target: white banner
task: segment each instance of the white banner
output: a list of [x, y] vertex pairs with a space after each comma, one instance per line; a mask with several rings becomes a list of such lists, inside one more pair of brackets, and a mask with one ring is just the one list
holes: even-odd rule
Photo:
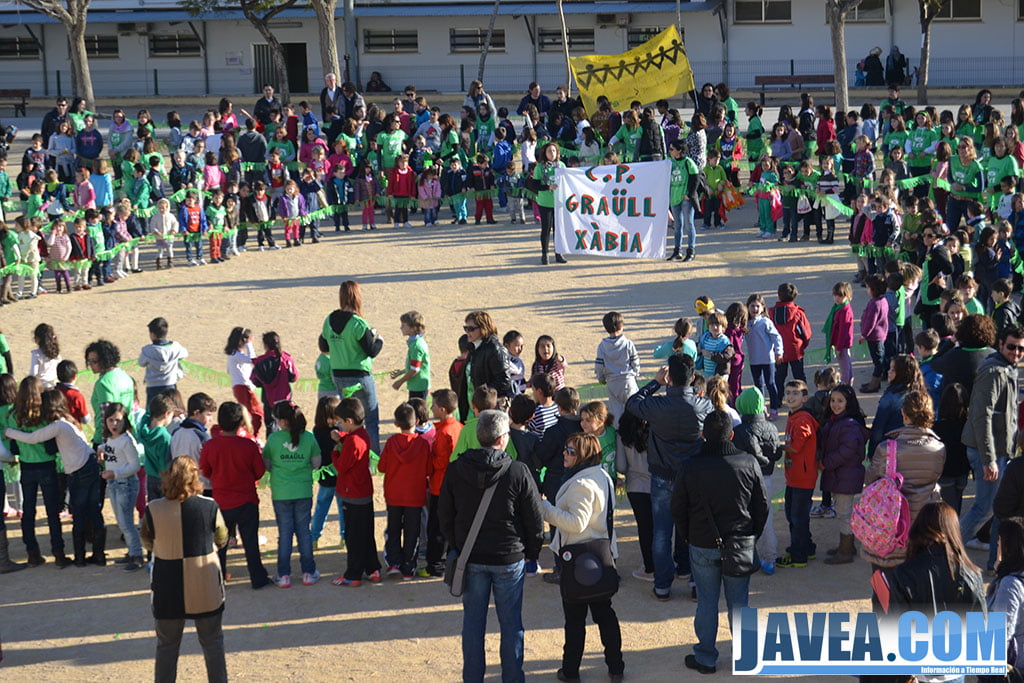
[[563, 254], [588, 254], [626, 258], [664, 258], [668, 217], [669, 184], [671, 160], [580, 168], [557, 169], [555, 176], [555, 244], [557, 252]]

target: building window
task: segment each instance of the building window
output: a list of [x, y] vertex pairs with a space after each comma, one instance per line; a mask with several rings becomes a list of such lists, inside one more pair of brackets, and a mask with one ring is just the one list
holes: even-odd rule
[[115, 35], [86, 35], [84, 38], [88, 57], [118, 57], [119, 53], [118, 48], [118, 37]]
[[[572, 28], [567, 30], [568, 46], [570, 52], [593, 52], [595, 47], [595, 33], [593, 29]], [[561, 29], [539, 29], [537, 36], [540, 52], [559, 52], [563, 51]]]
[[936, 16], [936, 20], [981, 20], [981, 0], [948, 0], [942, 7]]
[[791, 21], [791, 0], [735, 0], [734, 23], [778, 23]]
[[651, 39], [663, 31], [665, 27], [636, 27], [630, 26], [627, 31], [627, 49], [632, 49], [637, 47]]
[[33, 59], [39, 57], [40, 53], [39, 45], [34, 38], [26, 36], [25, 37], [16, 36], [6, 38], [0, 42], [0, 59]]
[[[485, 46], [487, 35], [487, 28], [454, 29], [450, 31], [450, 52], [455, 53], [479, 53]], [[489, 52], [505, 52], [505, 33], [504, 29], [495, 28], [492, 34]]]
[[179, 33], [181, 34], [157, 35], [150, 35], [149, 40], [149, 53], [151, 57], [201, 56], [200, 40], [193, 33]]
[[414, 30], [363, 30], [364, 53], [372, 53], [418, 52], [418, 32]]
[[885, 0], [863, 0], [860, 5], [847, 13], [847, 22], [882, 22], [886, 20], [885, 9]]

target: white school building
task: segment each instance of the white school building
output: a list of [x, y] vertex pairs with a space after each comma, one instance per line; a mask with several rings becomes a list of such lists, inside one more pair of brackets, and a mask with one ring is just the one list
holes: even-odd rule
[[[91, 0], [87, 38], [96, 96], [256, 94], [263, 83], [274, 81], [266, 44], [240, 11], [193, 18], [172, 0]], [[348, 62], [352, 79], [364, 84], [374, 70], [397, 92], [409, 83], [424, 91], [462, 92], [477, 75], [479, 55], [494, 3], [487, 0], [450, 0], [434, 3], [411, 0], [355, 0], [353, 14], [355, 46], [346, 46], [346, 29], [340, 0], [335, 24], [342, 75]], [[726, 81], [733, 88], [752, 88], [755, 75], [831, 74], [831, 43], [822, 0], [717, 0], [680, 2], [681, 27], [697, 83]], [[1024, 83], [1024, 0], [949, 0], [943, 15], [933, 23], [931, 77], [932, 85], [1015, 85]], [[548, 91], [566, 80], [557, 3], [523, 0], [501, 3], [483, 82], [490, 91], [524, 91], [528, 82], [535, 79]], [[69, 50], [63, 25], [12, 0], [0, 0], [0, 88], [30, 88], [33, 98], [70, 94]], [[676, 1], [618, 2], [564, 0], [570, 55], [615, 54], [637, 45], [676, 20]], [[916, 0], [865, 0], [849, 19], [846, 41], [851, 86], [856, 63], [877, 45], [885, 55], [898, 44], [913, 68], [918, 64], [921, 37]], [[310, 8], [283, 11], [270, 25], [286, 48], [292, 94], [319, 93], [323, 74], [318, 51], [316, 19]]]

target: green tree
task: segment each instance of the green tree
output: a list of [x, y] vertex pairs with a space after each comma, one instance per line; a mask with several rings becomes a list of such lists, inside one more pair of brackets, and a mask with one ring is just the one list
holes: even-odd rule
[[[246, 17], [267, 43], [270, 50], [277, 79], [277, 89], [285, 102], [289, 99], [290, 94], [287, 71], [283, 47], [270, 28], [269, 23], [280, 13], [297, 5], [299, 0], [179, 0], [179, 5], [195, 17], [207, 14], [240, 9]], [[29, 0], [36, 2], [41, 0]]]
[[67, 31], [70, 49], [72, 88], [73, 94], [86, 100], [87, 107], [94, 107], [94, 99], [91, 75], [85, 41], [85, 33], [87, 22], [87, 16], [90, 0], [16, 0], [16, 4], [21, 4], [61, 22]]
[[847, 61], [845, 43], [845, 31], [846, 19], [849, 12], [861, 4], [862, 0], [825, 0], [826, 18], [830, 28], [835, 86], [834, 85], [836, 110], [846, 111], [848, 104], [848, 90]]

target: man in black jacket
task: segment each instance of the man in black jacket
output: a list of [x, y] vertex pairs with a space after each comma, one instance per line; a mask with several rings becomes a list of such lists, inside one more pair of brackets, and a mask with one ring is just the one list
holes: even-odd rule
[[464, 612], [462, 633], [463, 681], [482, 681], [485, 673], [484, 639], [487, 612], [492, 590], [501, 633], [502, 681], [523, 681], [524, 633], [522, 614], [525, 560], [537, 560], [543, 541], [543, 515], [537, 490], [527, 466], [511, 459], [504, 450], [509, 440], [509, 417], [501, 411], [486, 410], [481, 412], [476, 428], [481, 448], [467, 451], [448, 466], [437, 503], [440, 528], [450, 546], [462, 552], [486, 488], [495, 486], [493, 497], [484, 515], [475, 544], [469, 551], [463, 605]]
[[718, 628], [718, 612], [719, 594], [723, 585], [731, 627], [732, 610], [748, 605], [749, 577], [723, 576], [718, 539], [739, 536], [760, 536], [767, 520], [769, 504], [759, 468], [753, 456], [738, 449], [731, 443], [732, 419], [725, 411], [714, 411], [703, 420], [704, 443], [699, 454], [684, 463], [675, 485], [672, 502], [672, 514], [680, 534], [688, 541], [692, 575], [697, 588], [697, 607], [693, 626], [698, 640], [693, 654], [685, 657], [685, 666], [704, 674], [715, 673], [718, 655], [715, 645]]
[[[655, 567], [654, 593], [656, 598], [663, 601], [670, 599], [672, 582], [676, 573], [682, 578], [689, 578], [687, 563], [684, 559], [680, 572], [674, 572], [672, 541], [674, 528], [671, 511], [671, 504], [674, 482], [684, 463], [700, 451], [703, 441], [701, 435], [705, 418], [713, 409], [708, 399], [694, 396], [691, 384], [695, 368], [693, 358], [679, 354], [669, 357], [667, 366], [660, 369], [654, 381], [643, 387], [627, 401], [626, 410], [650, 423], [647, 452], [651, 479], [651, 497], [654, 526], [652, 549]], [[662, 386], [666, 386], [666, 396], [655, 396]]]

